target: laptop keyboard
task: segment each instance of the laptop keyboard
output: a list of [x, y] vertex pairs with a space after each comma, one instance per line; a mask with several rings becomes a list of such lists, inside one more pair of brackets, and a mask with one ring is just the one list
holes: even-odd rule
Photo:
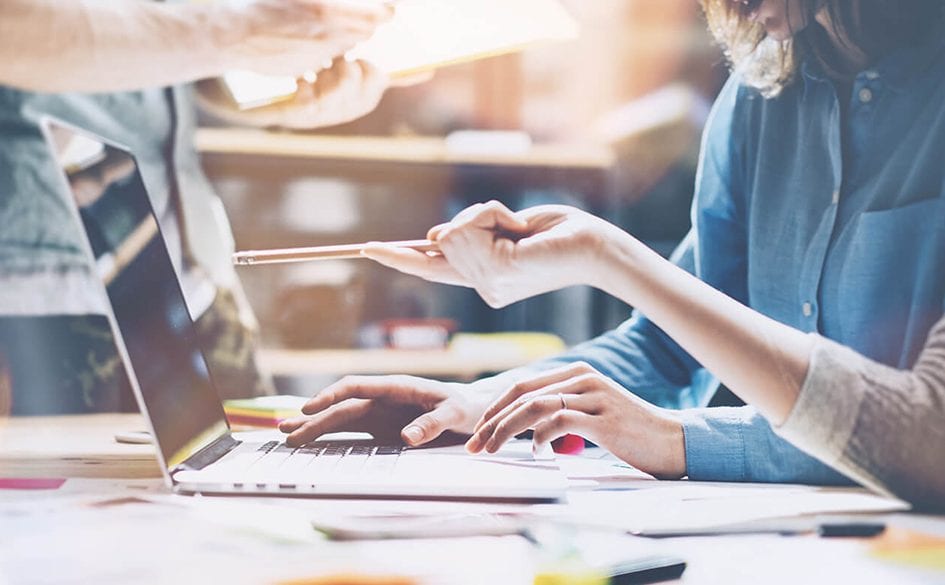
[[270, 441], [260, 446], [257, 451], [268, 453], [283, 453], [319, 456], [363, 456], [368, 457], [374, 455], [400, 455], [406, 447], [400, 446], [366, 445], [359, 442], [349, 442], [331, 441], [311, 443], [297, 448], [275, 441]]
[[277, 441], [271, 441], [260, 446], [257, 450], [257, 456], [246, 462], [246, 472], [249, 477], [263, 477], [277, 479], [281, 482], [302, 482], [330, 476], [332, 480], [361, 478], [391, 473], [405, 447], [373, 444], [367, 444], [362, 441], [318, 441], [295, 448]]

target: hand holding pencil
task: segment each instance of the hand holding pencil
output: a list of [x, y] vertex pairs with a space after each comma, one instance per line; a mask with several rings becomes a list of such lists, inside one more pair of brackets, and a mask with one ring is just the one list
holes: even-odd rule
[[[444, 230], [450, 226], [455, 227], [462, 219], [477, 216], [482, 210], [488, 215], [499, 207], [510, 216], [511, 211], [494, 201], [487, 204], [476, 204], [449, 222], [434, 227], [429, 230], [427, 239], [379, 242], [369, 242], [353, 244], [243, 251], [232, 254], [233, 265], [243, 266], [292, 263], [325, 260], [338, 260], [367, 258], [384, 263], [382, 258], [372, 257], [371, 253], [378, 248], [404, 252], [410, 251], [421, 252], [433, 258], [442, 256], [438, 241]], [[528, 223], [523, 221], [504, 222], [487, 225], [485, 231], [492, 234], [491, 238], [500, 238], [516, 242], [528, 234]], [[409, 272], [404, 266], [395, 265], [390, 267]]]

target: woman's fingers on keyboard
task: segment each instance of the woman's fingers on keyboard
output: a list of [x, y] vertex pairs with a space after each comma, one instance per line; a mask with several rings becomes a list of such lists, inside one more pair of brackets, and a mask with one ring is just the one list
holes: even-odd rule
[[303, 406], [302, 413], [309, 415], [317, 414], [333, 406], [352, 399], [379, 399], [406, 404], [423, 404], [444, 399], [443, 392], [424, 387], [425, 381], [408, 376], [348, 376], [322, 390]]
[[363, 417], [372, 406], [368, 400], [349, 400], [343, 403], [335, 405], [328, 409], [315, 415], [307, 417], [284, 422], [280, 427], [281, 431], [290, 433], [285, 442], [292, 446], [298, 446], [312, 441], [324, 434], [341, 430], [352, 431], [359, 430], [355, 421]]

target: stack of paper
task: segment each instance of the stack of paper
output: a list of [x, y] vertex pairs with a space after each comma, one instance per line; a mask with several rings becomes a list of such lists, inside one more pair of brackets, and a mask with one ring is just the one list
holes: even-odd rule
[[228, 400], [224, 402], [224, 410], [231, 426], [238, 427], [275, 428], [281, 421], [301, 415], [301, 407], [307, 402], [307, 398], [295, 396], [265, 396], [260, 398]]

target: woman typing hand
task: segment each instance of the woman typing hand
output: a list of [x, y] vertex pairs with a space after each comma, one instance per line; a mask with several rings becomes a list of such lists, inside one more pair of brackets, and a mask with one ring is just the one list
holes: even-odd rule
[[576, 362], [518, 382], [488, 408], [476, 425], [474, 433], [465, 446], [470, 453], [495, 453], [506, 442], [528, 429], [534, 429], [533, 440], [537, 448], [567, 434], [578, 434], [605, 448], [621, 459], [659, 478], [678, 479], [686, 474], [683, 428], [672, 411], [654, 406], [634, 395], [586, 363]]

